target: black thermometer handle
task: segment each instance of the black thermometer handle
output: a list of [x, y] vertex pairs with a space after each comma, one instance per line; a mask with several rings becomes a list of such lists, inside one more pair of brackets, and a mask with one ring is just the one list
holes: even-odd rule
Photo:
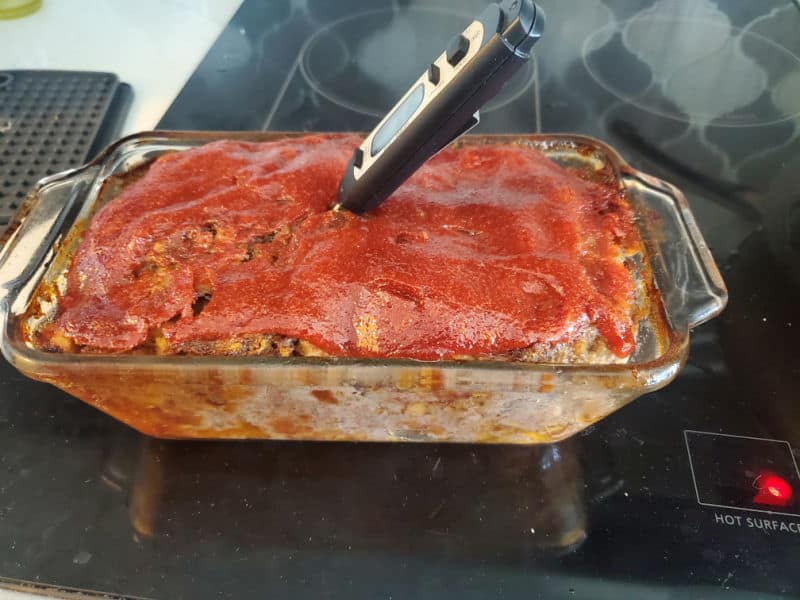
[[479, 108], [498, 93], [515, 72], [530, 58], [531, 48], [542, 35], [545, 16], [532, 0], [505, 0], [499, 4], [492, 4], [462, 32], [450, 40], [444, 53], [435, 60], [355, 151], [347, 166], [339, 188], [338, 206], [359, 213], [377, 207], [425, 162], [444, 147], [477, 124]]

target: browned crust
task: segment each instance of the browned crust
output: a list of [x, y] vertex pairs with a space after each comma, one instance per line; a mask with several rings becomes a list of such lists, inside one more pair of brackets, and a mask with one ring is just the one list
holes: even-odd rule
[[[163, 336], [161, 329], [154, 329], [145, 343], [132, 352], [136, 354], [212, 356], [288, 357], [292, 356], [323, 357], [328, 355], [309, 342], [274, 334], [251, 334], [215, 340], [174, 342]], [[536, 344], [504, 354], [479, 359], [487, 360], [561, 364], [602, 364], [625, 363], [628, 359], [619, 357], [613, 353], [594, 327], [586, 326], [577, 338], [566, 342]], [[41, 326], [24, 329], [25, 337], [37, 347], [48, 352], [71, 353], [105, 353], [103, 349], [77, 346], [45, 317], [40, 303], [34, 301], [29, 308], [28, 317], [45, 318]], [[649, 299], [653, 292], [646, 283], [651, 280], [643, 271], [643, 262], [624, 259], [636, 282], [636, 297], [631, 306], [635, 326], [647, 317], [651, 308]], [[46, 294], [41, 289], [35, 298], [40, 299], [57, 296], [53, 290]], [[475, 360], [479, 357], [465, 355], [454, 357], [460, 360]], [[30, 318], [23, 321], [31, 323]]]

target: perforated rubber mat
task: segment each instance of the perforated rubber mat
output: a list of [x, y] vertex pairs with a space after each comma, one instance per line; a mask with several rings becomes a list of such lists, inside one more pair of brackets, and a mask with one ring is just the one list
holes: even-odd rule
[[109, 73], [57, 71], [0, 71], [0, 234], [34, 184], [41, 178], [85, 163], [116, 136], [130, 101], [130, 87], [120, 82], [116, 76]]

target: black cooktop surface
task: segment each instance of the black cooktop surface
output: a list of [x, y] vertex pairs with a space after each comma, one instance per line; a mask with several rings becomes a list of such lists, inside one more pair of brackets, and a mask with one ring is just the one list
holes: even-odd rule
[[[541, 0], [548, 17], [548, 32], [535, 49], [536, 59], [482, 114], [481, 132], [579, 132], [595, 136], [615, 146], [632, 165], [675, 184], [685, 192], [729, 288], [730, 302], [722, 316], [694, 331], [690, 359], [679, 377], [664, 390], [643, 397], [563, 444], [536, 447], [290, 443], [190, 443], [150, 440], [48, 385], [31, 382], [0, 360], [0, 576], [7, 581], [157, 598], [269, 597], [274, 598], [765, 598], [800, 595], [800, 474], [796, 465], [800, 439], [800, 84], [800, 11], [791, 1], [609, 0], [588, 2]], [[259, 1], [245, 1], [160, 123], [162, 128], [322, 130], [368, 130], [456, 31], [486, 4], [482, 0]]]

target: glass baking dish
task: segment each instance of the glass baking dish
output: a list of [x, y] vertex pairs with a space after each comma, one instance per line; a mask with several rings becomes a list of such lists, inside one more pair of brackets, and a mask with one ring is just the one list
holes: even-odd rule
[[643, 258], [657, 288], [649, 314], [640, 324], [636, 349], [627, 364], [539, 364], [493, 361], [452, 361], [430, 362], [366, 359], [63, 354], [40, 351], [28, 342], [21, 326], [29, 303], [36, 298], [45, 312], [57, 303], [36, 297], [45, 289], [57, 286], [93, 212], [119, 189], [120, 178], [167, 152], [179, 151], [218, 139], [269, 141], [297, 133], [149, 132], [123, 138], [86, 166], [46, 178], [37, 184], [4, 237], [6, 242], [0, 251], [0, 307], [3, 355], [22, 373], [58, 387], [148, 435], [167, 438], [228, 438], [516, 443], [526, 444], [552, 442], [571, 436], [639, 396], [667, 385], [678, 373], [688, 354], [690, 329], [722, 312], [728, 293], [683, 196], [674, 186], [630, 168], [615, 151], [595, 139], [572, 135], [511, 135], [465, 136], [459, 144], [515, 143], [532, 145], [565, 166], [581, 170], [584, 177], [615, 177], [624, 188], [634, 209], [645, 249]]

